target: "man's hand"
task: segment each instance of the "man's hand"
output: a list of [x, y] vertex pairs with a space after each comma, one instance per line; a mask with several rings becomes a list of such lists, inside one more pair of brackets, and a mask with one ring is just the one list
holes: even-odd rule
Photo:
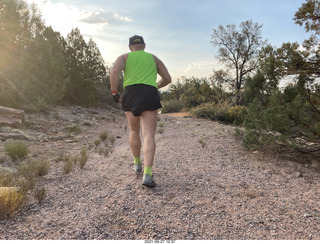
[[119, 103], [120, 99], [120, 97], [119, 93], [114, 94], [116, 95], [112, 94], [113, 100], [115, 103]]

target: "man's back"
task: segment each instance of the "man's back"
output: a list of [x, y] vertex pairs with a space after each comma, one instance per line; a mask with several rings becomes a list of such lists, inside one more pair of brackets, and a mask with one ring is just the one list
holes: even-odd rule
[[150, 85], [157, 88], [156, 80], [157, 78], [157, 66], [155, 61], [153, 55], [142, 50], [140, 50], [129, 53], [126, 61], [124, 71], [124, 88], [131, 85], [140, 84]]

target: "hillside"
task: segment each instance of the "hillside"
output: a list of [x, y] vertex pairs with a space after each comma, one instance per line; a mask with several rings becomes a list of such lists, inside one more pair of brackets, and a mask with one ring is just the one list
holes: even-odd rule
[[[47, 158], [51, 165], [49, 174], [37, 180], [37, 185], [44, 186], [48, 195], [40, 205], [31, 195], [23, 208], [12, 217], [0, 221], [0, 239], [153, 239], [157, 240], [204, 239], [320, 239], [319, 227], [320, 223], [319, 195], [320, 184], [316, 161], [309, 161], [303, 164], [275, 155], [265, 155], [259, 152], [246, 151], [233, 135], [234, 131], [233, 127], [202, 119], [176, 117], [165, 114], [159, 115], [158, 130], [156, 136], [157, 148], [153, 172], [158, 187], [148, 188], [142, 186], [142, 174], [135, 174], [133, 170], [132, 159], [128, 143], [128, 129], [126, 120], [122, 112], [115, 108], [99, 109], [75, 107], [59, 107], [47, 114], [27, 114], [26, 119], [28, 126], [19, 132], [29, 138], [30, 158]], [[56, 160], [63, 154], [78, 154], [82, 147], [90, 148], [88, 162], [82, 170], [77, 166], [68, 175], [63, 175], [61, 170], [62, 162]], [[116, 137], [114, 144], [109, 146], [113, 151], [106, 156], [95, 151], [94, 141], [98, 138], [100, 133], [105, 130]], [[81, 129], [81, 133], [73, 134], [65, 130], [75, 125]], [[4, 159], [3, 142], [0, 142], [0, 156]], [[2, 168], [10, 166], [6, 160], [0, 164]]]

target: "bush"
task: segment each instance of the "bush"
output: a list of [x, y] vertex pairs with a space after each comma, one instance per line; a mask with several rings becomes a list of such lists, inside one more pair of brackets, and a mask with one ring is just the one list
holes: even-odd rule
[[27, 112], [34, 113], [41, 113], [39, 112], [49, 113], [53, 108], [51, 107], [53, 106], [46, 103], [45, 99], [41, 98], [38, 98], [34, 104], [26, 105], [21, 107]]
[[20, 140], [10, 140], [5, 143], [5, 149], [8, 155], [13, 161], [25, 159], [26, 158], [28, 153], [28, 149], [24, 142]]
[[230, 107], [228, 110], [228, 115], [231, 121], [236, 125], [242, 125], [246, 116], [248, 112], [248, 109], [246, 107], [242, 106], [235, 105], [237, 106]]
[[183, 109], [184, 105], [180, 100], [173, 99], [173, 100], [164, 101], [162, 104], [163, 106], [162, 111], [161, 109], [162, 113], [164, 113], [179, 112]]
[[210, 119], [214, 121], [229, 122], [231, 122], [228, 113], [229, 103], [225, 102], [220, 102], [216, 103], [205, 103], [191, 110], [190, 113], [194, 116], [198, 118], [206, 118]]
[[215, 116], [215, 104], [213, 103], [204, 103], [206, 104], [201, 104], [201, 105], [195, 108], [190, 111], [191, 115], [192, 115], [198, 118], [206, 118], [211, 119], [213, 120]]

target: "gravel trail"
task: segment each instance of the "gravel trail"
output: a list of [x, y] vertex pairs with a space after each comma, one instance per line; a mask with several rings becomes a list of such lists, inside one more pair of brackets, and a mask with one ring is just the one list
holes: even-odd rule
[[[0, 239], [18, 239], [22, 240], [39, 239], [43, 240], [47, 239], [60, 240], [66, 239], [159, 240], [175, 240], [264, 239], [272, 240], [313, 239], [320, 239], [320, 181], [319, 172], [308, 164], [300, 164], [275, 156], [266, 156], [258, 152], [246, 151], [233, 135], [235, 128], [207, 120], [160, 115], [156, 137], [157, 148], [153, 172], [157, 187], [149, 188], [142, 186], [142, 174], [136, 174], [133, 170], [133, 162], [128, 144], [128, 132], [125, 117], [121, 114], [115, 112], [114, 119], [100, 119], [88, 126], [81, 136], [81, 140], [71, 143], [67, 140], [43, 141], [34, 146], [40, 148], [47, 148], [51, 156], [62, 150], [75, 150], [90, 145], [104, 128], [117, 136], [112, 153], [108, 156], [100, 155], [91, 148], [89, 160], [84, 169], [77, 167], [68, 175], [61, 174], [61, 162], [56, 163], [52, 160], [50, 173], [38, 180], [37, 184], [43, 185], [47, 191], [47, 196], [41, 204], [30, 198], [24, 207], [12, 217], [0, 221]], [[99, 113], [100, 118], [105, 113], [102, 109]], [[85, 118], [90, 120], [90, 112]]]

